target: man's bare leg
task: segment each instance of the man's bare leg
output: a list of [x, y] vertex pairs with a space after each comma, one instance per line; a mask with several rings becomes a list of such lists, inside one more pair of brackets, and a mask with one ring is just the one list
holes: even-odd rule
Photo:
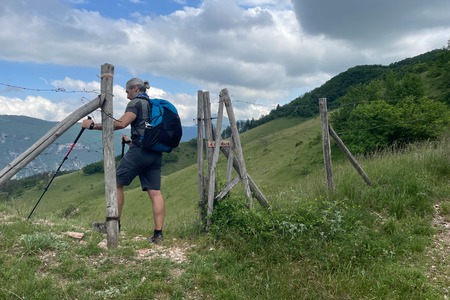
[[163, 197], [160, 190], [148, 190], [147, 192], [152, 202], [153, 211], [154, 223], [155, 227], [153, 228], [156, 230], [162, 230], [164, 225], [165, 206]]
[[124, 203], [124, 186], [122, 185], [117, 185], [117, 198], [118, 212], [118, 216], [119, 220], [120, 220]]

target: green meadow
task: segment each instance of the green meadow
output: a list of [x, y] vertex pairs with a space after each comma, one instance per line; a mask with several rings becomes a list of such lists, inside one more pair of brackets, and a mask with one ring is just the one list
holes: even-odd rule
[[[163, 180], [163, 192], [166, 202], [165, 240], [163, 245], [151, 245], [145, 239], [151, 232], [153, 223], [150, 201], [136, 180], [127, 190], [118, 247], [110, 250], [100, 245], [106, 236], [91, 230], [91, 222], [104, 220], [106, 212], [103, 174], [86, 175], [80, 171], [56, 177], [30, 220], [25, 220], [47, 185], [45, 179], [9, 197], [3, 195], [0, 204], [0, 299], [447, 299], [450, 295], [449, 231], [443, 226], [450, 223], [450, 138], [448, 134], [438, 140], [414, 144], [398, 149], [393, 148], [367, 156], [356, 157], [372, 182], [370, 186], [365, 183], [336, 145], [332, 145], [333, 169], [335, 192], [327, 192], [323, 163], [319, 119], [280, 118], [243, 133], [241, 137], [246, 165], [249, 173], [269, 201], [271, 209], [264, 209], [255, 200], [255, 208], [250, 211], [240, 183], [215, 207], [211, 229], [206, 232], [199, 226], [198, 209], [196, 149], [191, 141], [181, 146], [179, 167], [168, 164]], [[222, 154], [217, 170], [219, 190], [225, 185], [226, 160]], [[83, 239], [76, 239], [68, 236], [67, 232], [84, 233]]]

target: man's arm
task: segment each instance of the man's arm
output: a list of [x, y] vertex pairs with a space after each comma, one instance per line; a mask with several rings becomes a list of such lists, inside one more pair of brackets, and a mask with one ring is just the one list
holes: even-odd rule
[[[136, 114], [135, 114], [131, 112], [125, 112], [123, 116], [117, 120], [114, 120], [114, 130], [118, 130], [126, 128], [129, 125], [136, 119]], [[85, 118], [82, 122], [81, 127], [84, 128], [92, 130], [101, 130], [102, 128], [102, 124], [100, 123], [95, 123], [91, 120]]]

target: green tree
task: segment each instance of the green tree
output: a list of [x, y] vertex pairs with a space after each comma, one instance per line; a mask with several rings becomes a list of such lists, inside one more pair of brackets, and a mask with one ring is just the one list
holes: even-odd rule
[[104, 171], [104, 165], [103, 161], [98, 161], [100, 162], [93, 163], [86, 166], [82, 169], [84, 174], [87, 175], [91, 175], [97, 173], [103, 173]]
[[349, 113], [349, 117], [346, 123], [346, 130], [340, 134], [349, 149], [354, 153], [367, 153], [375, 150], [384, 148], [392, 143], [392, 138], [396, 132], [396, 128], [394, 124], [398, 123], [399, 116], [398, 113], [393, 106], [388, 104], [383, 100], [359, 104]]
[[441, 135], [449, 124], [450, 122], [450, 116], [448, 107], [443, 103], [424, 97], [418, 99], [411, 96], [409, 96], [396, 105], [400, 118], [400, 122], [397, 129], [395, 140], [402, 143], [421, 140], [434, 139]]
[[175, 151], [168, 153], [164, 153], [163, 158], [163, 163], [176, 162], [180, 159], [179, 158], [177, 154], [176, 154]]
[[389, 103], [393, 103], [396, 99], [396, 95], [395, 91], [396, 91], [397, 80], [395, 75], [393, 71], [388, 71], [385, 78], [384, 83], [384, 88], [383, 88], [385, 92], [384, 94], [385, 98], [384, 99]]
[[399, 83], [396, 88], [396, 99], [398, 100], [403, 99], [410, 96], [417, 98], [422, 98], [425, 94], [425, 89], [423, 83], [421, 79], [418, 75], [414, 74], [406, 74], [402, 80]]
[[339, 99], [340, 108], [336, 111], [331, 114], [331, 122], [333, 125], [337, 132], [344, 131], [348, 128], [347, 120], [349, 119], [350, 115], [355, 108], [358, 104], [365, 101], [367, 93], [365, 86], [361, 84], [359, 84], [350, 88], [346, 95]]

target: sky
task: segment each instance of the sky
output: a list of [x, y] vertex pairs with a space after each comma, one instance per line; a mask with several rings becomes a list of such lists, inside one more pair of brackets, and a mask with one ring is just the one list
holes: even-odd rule
[[[237, 120], [255, 119], [267, 114], [278, 105], [283, 105], [323, 84], [328, 80], [354, 66], [372, 64], [386, 65], [436, 49], [446, 47], [450, 37], [450, 1], [446, 0], [239, 0], [18, 0], [3, 0], [0, 10], [0, 114], [28, 116], [50, 121], [61, 121], [84, 104], [96, 98], [100, 88], [100, 67], [106, 63], [114, 65], [113, 91], [114, 95], [113, 116], [119, 118], [123, 113], [128, 102], [124, 87], [129, 78], [137, 77], [150, 82], [149, 96], [167, 99], [176, 104], [184, 126], [195, 126], [198, 90], [210, 91], [213, 117], [217, 112], [220, 90], [228, 88]], [[100, 113], [95, 111], [94, 120], [101, 120]]]

